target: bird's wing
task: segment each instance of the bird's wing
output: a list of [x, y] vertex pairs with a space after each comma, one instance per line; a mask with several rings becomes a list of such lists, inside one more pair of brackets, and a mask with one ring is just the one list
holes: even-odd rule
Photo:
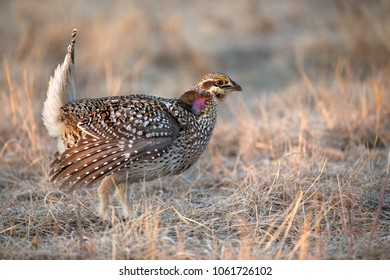
[[153, 100], [134, 98], [130, 100], [122, 99], [115, 99], [107, 100], [105, 104], [78, 123], [78, 127], [87, 135], [73, 147], [65, 151], [52, 163], [51, 180], [55, 182], [65, 179], [60, 188], [71, 185], [69, 192], [84, 184], [90, 185], [108, 175], [116, 173], [136, 162], [147, 162], [163, 155], [169, 148], [178, 136], [180, 131], [180, 126], [176, 119]]

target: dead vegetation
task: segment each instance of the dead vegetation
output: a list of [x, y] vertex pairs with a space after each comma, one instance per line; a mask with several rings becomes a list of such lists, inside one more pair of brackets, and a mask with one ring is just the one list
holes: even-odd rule
[[[207, 151], [195, 167], [177, 177], [132, 186], [133, 216], [126, 221], [114, 217], [110, 223], [103, 223], [96, 213], [97, 198], [95, 188], [81, 190], [68, 196], [48, 183], [48, 166], [55, 149], [54, 141], [48, 138], [41, 122], [40, 115], [49, 76], [63, 57], [70, 31], [69, 19], [48, 18], [54, 23], [42, 33], [29, 33], [42, 27], [43, 19], [31, 18], [31, 27], [16, 26], [15, 31], [23, 34], [14, 51], [2, 46], [4, 54], [0, 78], [1, 111], [0, 142], [0, 259], [390, 259], [390, 191], [388, 187], [390, 130], [390, 107], [389, 50], [380, 47], [381, 65], [372, 60], [359, 62], [359, 70], [353, 62], [353, 51], [346, 51], [349, 56], [331, 52], [317, 56], [326, 66], [327, 75], [314, 79], [312, 69], [322, 69], [312, 55], [313, 45], [297, 42], [285, 62], [294, 61], [297, 79], [272, 94], [258, 88], [255, 75], [263, 75], [251, 69], [251, 62], [225, 61], [237, 74], [231, 76], [243, 85], [245, 93], [231, 97], [222, 109], [212, 141]], [[161, 19], [159, 12], [153, 12], [148, 21], [143, 16], [149, 4], [143, 4], [129, 18], [123, 17], [130, 11], [125, 9], [104, 28], [88, 16], [84, 23], [78, 13], [75, 17], [80, 33], [76, 79], [79, 94], [84, 97], [106, 95], [138, 89], [142, 92], [157, 94], [156, 88], [172, 96], [189, 86], [198, 72], [209, 69], [213, 62], [225, 72], [224, 64], [211, 53], [206, 53], [186, 38], [188, 34], [180, 14]], [[258, 27], [252, 14], [242, 24], [251, 27], [245, 36], [275, 36], [283, 31], [284, 22], [265, 17]], [[226, 19], [224, 10], [213, 22], [206, 14], [201, 16], [211, 25], [207, 34], [194, 34], [200, 39], [222, 31], [227, 37], [230, 31], [225, 29]], [[10, 16], [29, 14], [28, 2], [10, 8]], [[216, 51], [222, 58], [242, 47], [249, 52], [256, 50], [253, 45], [237, 46], [232, 43], [231, 50]], [[288, 18], [298, 29], [303, 15], [293, 9]], [[113, 39], [126, 33], [135, 23], [139, 23], [130, 38], [117, 42]], [[142, 49], [151, 39], [163, 43], [160, 48]], [[310, 5], [303, 1], [295, 1], [307, 9], [321, 9], [322, 2]], [[259, 63], [279, 63], [275, 58], [260, 57]], [[246, 13], [255, 13], [254, 3], [241, 8]], [[160, 34], [160, 28], [165, 28], [176, 43]], [[185, 59], [197, 62], [195, 69], [189, 69]], [[351, 29], [345, 22], [340, 29], [341, 34]], [[279, 55], [290, 50], [279, 48], [272, 55]], [[103, 16], [103, 11], [96, 6], [95, 16]], [[312, 42], [323, 42], [323, 37], [312, 37]], [[352, 21], [353, 11], [347, 17], [337, 19]], [[266, 4], [262, 3], [259, 8], [264, 16]], [[96, 50], [89, 50], [92, 41], [97, 46]], [[274, 75], [285, 75], [271, 67]], [[101, 28], [111, 41], [102, 37]], [[378, 46], [384, 41], [371, 39]], [[362, 77], [360, 69], [367, 69]], [[144, 35], [150, 29], [151, 37]], [[43, 35], [45, 42], [38, 42]], [[52, 9], [57, 5], [47, 4]], [[195, 12], [200, 7], [194, 4]], [[217, 44], [224, 44], [223, 38]]]

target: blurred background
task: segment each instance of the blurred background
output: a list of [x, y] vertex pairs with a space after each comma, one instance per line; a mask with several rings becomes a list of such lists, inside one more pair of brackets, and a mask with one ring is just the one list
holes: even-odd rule
[[[0, 0], [0, 234], [0, 259], [16, 258], [69, 259], [102, 258], [167, 259], [174, 258], [203, 259], [260, 258], [389, 259], [390, 197], [388, 188], [390, 131], [390, 0], [368, 0], [180, 1], [176, 0], [156, 1], [44, 1]], [[76, 85], [79, 98], [142, 93], [175, 98], [188, 89], [204, 74], [211, 71], [225, 72], [244, 88], [243, 93], [233, 93], [220, 108], [216, 129], [205, 154], [196, 166], [183, 175], [131, 189], [135, 216], [130, 225], [120, 222], [109, 229], [96, 218], [97, 197], [94, 190], [84, 188], [69, 197], [48, 181], [49, 165], [56, 150], [55, 140], [49, 138], [40, 118], [50, 77], [64, 58], [74, 28], [78, 29], [76, 47]]]
[[[260, 94], [278, 91], [300, 81], [300, 66], [313, 81], [330, 79], [338, 68], [363, 79], [389, 66], [390, 50], [390, 0], [341, 0], [325, 1], [316, 0], [238, 1], [180, 1], [176, 0], [158, 1], [0, 1], [0, 48], [2, 73], [5, 66], [9, 65], [11, 75], [14, 80], [21, 80], [23, 69], [34, 84], [34, 96], [44, 100], [49, 77], [64, 57], [72, 29], [78, 28], [76, 51], [76, 84], [79, 97], [103, 96], [119, 94], [140, 93], [174, 97], [185, 91], [206, 72], [215, 71], [225, 72], [243, 86], [246, 100], [254, 99]], [[5, 75], [0, 75], [0, 87], [5, 89], [7, 84]]]

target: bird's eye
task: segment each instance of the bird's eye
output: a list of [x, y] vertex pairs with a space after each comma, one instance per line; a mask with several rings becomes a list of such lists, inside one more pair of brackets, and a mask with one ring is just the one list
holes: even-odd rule
[[214, 83], [216, 84], [214, 85], [219, 87], [224, 85], [224, 84], [223, 80], [218, 80]]

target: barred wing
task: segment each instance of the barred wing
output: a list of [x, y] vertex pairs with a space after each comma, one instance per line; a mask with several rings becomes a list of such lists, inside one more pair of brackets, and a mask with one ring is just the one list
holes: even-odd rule
[[91, 185], [109, 175], [117, 173], [126, 168], [130, 168], [136, 162], [145, 162], [153, 160], [163, 155], [173, 143], [180, 133], [180, 125], [161, 103], [158, 107], [155, 100], [148, 100], [137, 98], [107, 100], [103, 106], [96, 110], [86, 118], [79, 122], [77, 126], [85, 133], [85, 137], [75, 146], [65, 151], [52, 163], [51, 181], [57, 182], [63, 180], [60, 189], [70, 185], [68, 193], [82, 185]]

